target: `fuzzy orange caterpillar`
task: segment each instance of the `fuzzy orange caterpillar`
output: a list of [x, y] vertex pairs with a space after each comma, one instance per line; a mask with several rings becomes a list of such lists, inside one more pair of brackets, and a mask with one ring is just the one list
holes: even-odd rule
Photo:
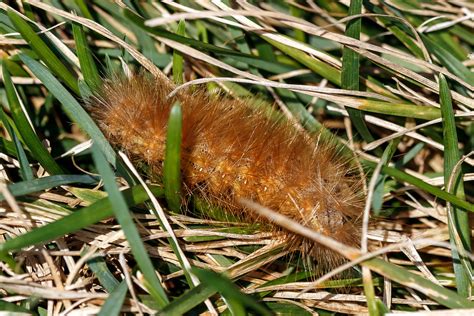
[[[349, 160], [343, 156], [330, 140], [323, 139], [320, 134], [311, 136], [299, 131], [284, 118], [277, 119], [252, 106], [248, 100], [239, 100], [223, 97], [211, 96], [200, 90], [182, 91], [172, 98], [167, 97], [174, 87], [168, 82], [142, 74], [135, 74], [129, 78], [117, 76], [105, 81], [101, 89], [88, 103], [88, 108], [111, 143], [125, 151], [135, 160], [148, 164], [155, 175], [162, 172], [168, 117], [173, 104], [177, 99], [182, 103], [183, 121], [182, 158], [181, 162], [183, 181], [189, 193], [198, 194], [248, 223], [263, 222], [250, 210], [244, 209], [236, 202], [238, 198], [251, 199], [332, 238], [351, 245], [357, 244], [359, 237], [356, 221], [361, 213], [363, 195], [360, 182], [352, 175]], [[264, 222], [263, 226], [275, 232], [276, 238], [284, 238], [290, 250], [299, 250], [327, 266], [334, 257], [327, 250], [299, 237]]]

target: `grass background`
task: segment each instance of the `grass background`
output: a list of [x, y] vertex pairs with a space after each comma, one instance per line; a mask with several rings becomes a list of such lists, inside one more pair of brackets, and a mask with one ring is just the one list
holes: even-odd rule
[[[0, 144], [1, 163], [0, 256], [0, 311], [46, 315], [89, 312], [110, 315], [125, 313], [199, 314], [307, 314], [358, 313], [383, 314], [393, 311], [423, 311], [474, 307], [470, 300], [472, 278], [469, 212], [473, 211], [472, 160], [469, 156], [474, 144], [474, 128], [472, 122], [474, 76], [472, 2], [397, 0], [382, 3], [371, 1], [193, 1], [46, 1], [0, 2], [0, 52], [2, 60], [2, 81], [0, 89], [2, 136]], [[335, 249], [358, 265], [349, 278], [340, 275], [330, 278], [305, 270], [299, 261], [281, 250], [281, 245], [271, 243], [271, 236], [253, 226], [233, 222], [216, 209], [197, 203], [194, 212], [176, 213], [176, 194], [179, 190], [179, 104], [169, 121], [175, 132], [169, 133], [170, 148], [165, 163], [164, 187], [145, 183], [127, 158], [116, 153], [81, 105], [84, 97], [99, 86], [102, 77], [112, 70], [143, 68], [157, 76], [167, 76], [180, 85], [200, 78], [211, 94], [218, 89], [233, 97], [257, 96], [265, 104], [278, 107], [290, 120], [311, 132], [322, 128], [355, 152], [366, 175], [368, 201], [364, 216], [378, 219], [364, 222], [361, 250], [342, 247]], [[197, 213], [206, 213], [204, 221]]]

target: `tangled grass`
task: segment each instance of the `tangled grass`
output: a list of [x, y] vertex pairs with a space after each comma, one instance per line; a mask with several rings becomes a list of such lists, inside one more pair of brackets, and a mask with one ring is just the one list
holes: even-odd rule
[[[472, 309], [471, 229], [468, 212], [474, 211], [472, 148], [474, 144], [473, 107], [473, 4], [468, 1], [433, 1], [411, 0], [373, 1], [237, 1], [45, 1], [31, 0], [0, 2], [0, 49], [3, 79], [0, 88], [2, 135], [0, 146], [1, 177], [0, 238], [0, 310], [18, 314], [53, 315], [142, 313], [179, 314], [327, 314], [331, 313], [379, 315], [391, 312]], [[323, 276], [306, 269], [295, 257], [285, 253], [270, 235], [226, 217], [217, 209], [196, 203], [194, 210], [181, 214], [172, 210], [172, 198], [152, 182], [146, 186], [128, 157], [113, 150], [82, 106], [83, 98], [100, 85], [101, 77], [118, 69], [123, 71], [145, 69], [153, 75], [172, 78], [178, 84], [205, 84], [211, 93], [217, 89], [235, 98], [257, 96], [267, 107], [273, 104], [300, 128], [312, 132], [322, 128], [355, 152], [367, 177], [367, 200], [360, 249], [335, 244], [248, 200], [247, 205], [290, 230], [294, 230], [339, 252], [352, 262]], [[164, 188], [178, 185], [177, 177], [171, 177]], [[168, 165], [179, 166], [179, 161], [168, 161]], [[345, 269], [353, 271], [349, 274], [338, 273]]]

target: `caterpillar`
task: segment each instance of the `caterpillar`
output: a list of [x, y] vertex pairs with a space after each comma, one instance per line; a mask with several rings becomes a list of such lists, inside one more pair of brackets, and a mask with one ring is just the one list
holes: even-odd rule
[[258, 107], [253, 106], [250, 100], [211, 95], [200, 88], [181, 90], [172, 97], [167, 97], [175, 86], [169, 81], [139, 72], [128, 76], [114, 75], [104, 81], [102, 85], [88, 101], [86, 105], [97, 124], [111, 144], [127, 153], [133, 160], [148, 165], [151, 175], [161, 175], [165, 152], [167, 124], [171, 107], [178, 100], [182, 103], [182, 121], [181, 168], [183, 183], [187, 194], [196, 194], [245, 222], [262, 224], [262, 229], [273, 232], [276, 239], [284, 241], [287, 250], [297, 251], [324, 266], [331, 266], [339, 257], [330, 251], [292, 233], [288, 232], [257, 216], [252, 210], [246, 209], [236, 201], [240, 198], [250, 199], [321, 233], [349, 245], [357, 245], [360, 236], [358, 224], [363, 204], [363, 192], [361, 182], [354, 173], [353, 165], [334, 143], [320, 132], [310, 135], [298, 129], [282, 115], [272, 115]]

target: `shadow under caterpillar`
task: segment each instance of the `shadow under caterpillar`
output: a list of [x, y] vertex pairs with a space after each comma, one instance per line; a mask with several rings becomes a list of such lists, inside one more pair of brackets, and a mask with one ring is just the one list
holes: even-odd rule
[[308, 240], [278, 227], [238, 204], [238, 198], [249, 199], [274, 210], [314, 230], [351, 246], [357, 245], [360, 239], [359, 222], [364, 200], [362, 182], [356, 176], [351, 161], [332, 140], [320, 133], [311, 136], [297, 129], [281, 115], [270, 115], [247, 100], [232, 99], [224, 96], [209, 95], [204, 90], [196, 89], [180, 90], [175, 96], [167, 98], [174, 87], [169, 81], [138, 73], [129, 77], [116, 75], [106, 79], [101, 87], [87, 102], [87, 107], [111, 144], [127, 153], [133, 160], [146, 163], [153, 174], [160, 175], [163, 167], [168, 117], [174, 103], [177, 99], [182, 103], [183, 118], [181, 167], [183, 180], [187, 193], [198, 195], [248, 223], [263, 222], [263, 228], [275, 233], [275, 239], [284, 241], [288, 250], [298, 251], [325, 267], [330, 267], [343, 259], [331, 251]]

